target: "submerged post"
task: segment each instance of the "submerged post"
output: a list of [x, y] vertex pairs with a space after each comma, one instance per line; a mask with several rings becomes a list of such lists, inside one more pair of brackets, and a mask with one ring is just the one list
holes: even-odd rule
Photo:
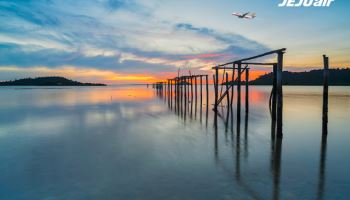
[[219, 80], [218, 82], [219, 74], [219, 69], [216, 65], [215, 72], [214, 82], [215, 96], [215, 102], [214, 109], [215, 113], [217, 111], [218, 103], [218, 86]]
[[162, 83], [164, 84], [164, 96], [166, 100], [167, 92], [167, 83], [166, 82]]
[[206, 103], [208, 107], [209, 104], [209, 94], [208, 79], [208, 75], [204, 76], [206, 77]]
[[[227, 92], [229, 90], [228, 86], [229, 82], [228, 74], [226, 71], [226, 79], [225, 84]], [[227, 95], [227, 109], [229, 112], [230, 98], [229, 93], [227, 93], [226, 97]]]
[[181, 100], [180, 101], [180, 107], [179, 107], [181, 112], [181, 116], [183, 112], [183, 98], [184, 94], [183, 81], [183, 77], [180, 77], [179, 83]]
[[203, 97], [202, 92], [203, 94], [202, 85], [203, 83], [202, 78], [202, 74], [200, 77], [200, 108], [202, 108], [202, 95]]
[[323, 79], [323, 118], [322, 116], [323, 120], [322, 129], [323, 135], [327, 135], [328, 133], [328, 93], [329, 85], [329, 58], [325, 55], [323, 55], [324, 68]]
[[[240, 61], [238, 64], [238, 72], [237, 76], [238, 74], [237, 89], [237, 121], [239, 120], [240, 123], [241, 109], [241, 76], [242, 72], [241, 69], [241, 65], [242, 65]], [[237, 124], [237, 126], [240, 126], [240, 124]]]
[[197, 104], [197, 92], [198, 94], [197, 89], [197, 76], [194, 76], [195, 92], [195, 101]]
[[175, 78], [174, 81], [174, 103], [175, 111], [177, 111], [177, 100], [178, 96], [177, 91], [177, 78]]
[[202, 123], [202, 108], [203, 104], [202, 95], [203, 97], [202, 92], [203, 94], [202, 86], [203, 82], [202, 79], [202, 75], [200, 75], [200, 107], [199, 105], [200, 113], [200, 120]]
[[231, 95], [231, 108], [232, 110], [233, 99], [234, 93], [234, 89], [235, 75], [235, 64], [233, 64], [232, 75], [232, 80]]
[[184, 98], [185, 96], [184, 103], [185, 112], [187, 108], [188, 97], [189, 99], [188, 92], [189, 88], [187, 86], [187, 80], [188, 82], [187, 77], [184, 77], [184, 85], [185, 83], [184, 91], [185, 95]]
[[278, 59], [277, 68], [277, 80], [276, 84], [277, 88], [277, 98], [278, 96], [277, 103], [277, 138], [283, 138], [283, 127], [282, 129], [283, 123], [282, 125], [283, 119], [283, 94], [282, 83], [283, 63], [283, 56], [284, 52], [283, 51], [279, 51], [281, 52], [278, 52], [278, 56], [277, 61]]
[[190, 113], [192, 118], [193, 103], [193, 76], [188, 77], [190, 78], [191, 90], [191, 108]]
[[174, 80], [170, 79], [170, 104], [172, 109], [173, 95], [173, 87], [172, 89], [173, 85], [173, 81]]
[[245, 84], [246, 87], [245, 90], [245, 112], [248, 113], [249, 111], [249, 69], [247, 66], [245, 76], [246, 79]]
[[275, 134], [276, 118], [276, 109], [277, 93], [277, 64], [274, 64], [273, 67], [273, 81], [272, 96], [272, 100], [271, 105], [272, 103], [271, 109], [272, 121], [274, 134]]
[[194, 76], [195, 91], [195, 118], [197, 115], [197, 76]]

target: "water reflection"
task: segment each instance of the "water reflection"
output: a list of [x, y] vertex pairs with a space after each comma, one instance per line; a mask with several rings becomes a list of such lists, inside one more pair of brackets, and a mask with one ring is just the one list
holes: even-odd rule
[[327, 134], [323, 134], [322, 137], [320, 152], [319, 171], [318, 189], [317, 192], [317, 199], [322, 200], [324, 199], [325, 183], [326, 164], [327, 143]]
[[[1, 90], [3, 101], [0, 101], [0, 186], [0, 199], [43, 199], [48, 198], [73, 199], [259, 199], [348, 199], [350, 176], [347, 172], [350, 167], [350, 160], [348, 156], [350, 135], [347, 128], [349, 116], [350, 89], [342, 90], [331, 90], [328, 141], [323, 137], [320, 145], [321, 131], [322, 96], [318, 93], [309, 95], [309, 89], [288, 87], [284, 90], [285, 122], [283, 143], [276, 136], [276, 131], [268, 105], [271, 87], [250, 87], [249, 112], [242, 112], [242, 119], [237, 119], [236, 106], [228, 106], [225, 100], [219, 109], [218, 125], [214, 126], [214, 115], [203, 91], [202, 103], [198, 92], [196, 108], [195, 87], [193, 97], [187, 95], [186, 122], [184, 116], [185, 109], [184, 96], [182, 103], [175, 95], [177, 89], [173, 88], [161, 94], [145, 86], [124, 87], [92, 88], [71, 88], [56, 90], [43, 89], [27, 90]], [[45, 106], [39, 105], [40, 99], [45, 97]], [[236, 97], [228, 104], [236, 105]], [[72, 99], [66, 103], [67, 96]], [[209, 97], [213, 97], [211, 89]], [[257, 102], [253, 97], [259, 97]]]
[[[240, 105], [238, 105], [236, 110], [233, 109], [233, 89], [227, 99], [227, 104], [221, 104], [218, 111], [214, 115], [213, 133], [214, 149], [214, 159], [217, 164], [230, 174], [232, 173], [235, 181], [241, 187], [254, 199], [261, 199], [262, 197], [249, 183], [245, 182], [244, 177], [242, 179], [242, 164], [241, 157], [242, 159], [241, 136], [241, 125], [244, 125], [243, 152], [244, 161], [249, 161], [249, 102], [249, 95], [245, 94], [245, 99], [246, 111], [244, 117], [244, 123], [241, 123]], [[282, 155], [282, 137], [277, 137], [276, 122], [276, 105], [277, 99], [276, 90], [273, 89], [271, 93], [268, 107], [271, 118], [271, 122], [270, 131], [271, 135], [270, 140], [271, 145], [270, 148], [271, 153], [270, 162], [270, 168], [272, 176], [272, 187], [271, 199], [277, 200], [281, 198], [281, 193]], [[325, 172], [325, 159], [327, 138], [323, 135], [322, 139], [320, 164], [319, 167], [319, 181], [318, 186], [317, 199], [323, 199], [324, 194]], [[220, 159], [220, 151], [221, 145], [231, 143], [231, 146], [234, 160], [234, 169], [230, 170]], [[184, 114], [184, 119], [186, 122], [186, 110], [190, 110], [188, 115], [192, 118], [192, 107], [194, 104], [194, 115], [197, 116], [197, 90], [195, 90], [195, 94], [185, 92], [184, 101], [191, 106], [186, 106], [182, 107]], [[221, 130], [224, 134], [225, 142], [221, 144], [219, 143]], [[206, 104], [206, 123], [208, 120], [208, 104]], [[222, 122], [223, 128], [222, 130], [218, 124], [218, 119]], [[200, 123], [202, 120], [202, 112], [203, 108], [200, 108]], [[237, 111], [236, 119], [236, 123], [234, 123], [234, 112]], [[231, 138], [228, 137], [228, 130], [232, 130], [230, 132]], [[186, 101], [191, 97], [191, 101]], [[233, 131], [235, 125], [235, 132]], [[188, 86], [184, 86], [185, 89]], [[171, 97], [174, 94], [170, 94]], [[171, 103], [170, 99], [168, 103]], [[194, 103], [193, 100], [193, 95], [194, 97]]]

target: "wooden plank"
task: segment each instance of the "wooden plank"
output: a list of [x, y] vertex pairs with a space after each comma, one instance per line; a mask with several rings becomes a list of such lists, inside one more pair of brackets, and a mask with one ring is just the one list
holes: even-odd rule
[[231, 62], [230, 62], [223, 64], [217, 66], [219, 67], [232, 64], [237, 63], [244, 62], [244, 61], [256, 59], [262, 57], [273, 54], [282, 52], [282, 54], [285, 50], [286, 52], [286, 48], [281, 48], [283, 49], [280, 49], [268, 52], [255, 56], [242, 59]]

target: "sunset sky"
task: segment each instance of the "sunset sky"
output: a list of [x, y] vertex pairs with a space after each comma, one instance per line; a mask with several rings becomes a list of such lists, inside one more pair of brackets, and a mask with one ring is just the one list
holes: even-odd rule
[[[336, 0], [331, 7], [301, 8], [281, 8], [277, 5], [283, 1], [239, 0], [178, 0], [174, 1], [156, 0], [30, 0], [0, 0], [0, 80], [4, 80], [42, 76], [63, 76], [81, 81], [115, 84], [122, 83], [144, 83], [174, 77], [180, 67], [181, 73], [213, 73], [209, 69], [216, 64], [254, 55], [273, 49], [286, 48], [285, 65], [286, 70], [300, 71], [320, 67], [322, 63], [322, 54], [328, 54], [332, 67], [350, 67], [350, 11], [350, 0]], [[231, 12], [249, 12], [256, 12], [257, 18], [253, 20], [244, 20], [231, 16]], [[268, 68], [253, 68], [253, 77], [266, 72]]]

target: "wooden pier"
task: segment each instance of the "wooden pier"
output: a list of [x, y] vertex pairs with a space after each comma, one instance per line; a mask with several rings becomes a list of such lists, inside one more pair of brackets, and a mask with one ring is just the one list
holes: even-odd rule
[[[269, 100], [269, 106], [271, 117], [271, 127], [278, 140], [283, 138], [283, 61], [286, 48], [276, 50], [267, 52], [262, 54], [222, 64], [212, 67], [214, 71], [213, 77], [214, 95], [213, 109], [214, 113], [214, 126], [217, 126], [217, 121], [219, 113], [218, 108], [226, 98], [227, 112], [227, 119], [230, 114], [233, 119], [233, 108], [234, 97], [236, 94], [236, 111], [237, 129], [240, 128], [241, 118], [242, 85], [244, 84], [245, 88], [245, 112], [247, 118], [249, 111], [249, 75], [251, 67], [260, 66], [271, 66], [273, 75], [272, 88]], [[168, 80], [164, 82], [158, 82], [153, 85], [159, 95], [168, 99], [169, 107], [182, 116], [186, 117], [188, 111], [191, 118], [194, 110], [194, 116], [197, 116], [198, 99], [201, 106], [203, 105], [203, 95], [204, 91], [203, 87], [205, 86], [206, 96], [207, 115], [208, 115], [209, 95], [209, 75], [197, 75], [179, 76]], [[328, 97], [329, 63], [329, 58], [325, 55], [323, 56], [324, 70], [323, 102], [322, 123], [322, 132], [325, 137], [328, 133]], [[251, 62], [253, 60], [272, 55], [276, 56], [276, 62]], [[234, 88], [235, 84], [237, 89], [235, 94]], [[203, 79], [206, 79], [203, 85]], [[198, 88], [199, 81], [199, 90]]]
[[[201, 75], [196, 75], [180, 76], [170, 79], [164, 82], [157, 82], [153, 84], [153, 88], [156, 89], [158, 95], [166, 100], [167, 98], [168, 105], [170, 109], [175, 111], [178, 114], [186, 119], [187, 114], [191, 117], [197, 118], [197, 114], [198, 110], [199, 110], [200, 114], [200, 120], [202, 120], [202, 108], [204, 101], [207, 108], [205, 112], [208, 112], [209, 102], [209, 82], [208, 75], [200, 74]], [[205, 93], [206, 91], [205, 100], [203, 94], [205, 89]], [[206, 113], [206, 120], [208, 117], [208, 113]]]
[[[242, 76], [245, 72], [245, 88], [246, 92], [245, 101], [245, 112], [248, 113], [249, 111], [249, 66], [270, 65], [277, 69], [273, 71], [274, 77], [276, 77], [273, 87], [273, 95], [272, 99], [276, 100], [271, 105], [273, 108], [272, 118], [276, 124], [277, 137], [282, 139], [283, 135], [282, 129], [283, 107], [283, 95], [282, 82], [283, 60], [283, 55], [287, 49], [283, 48], [284, 49], [280, 49], [268, 52], [255, 56], [234, 61], [218, 65], [211, 69], [215, 69], [214, 82], [215, 100], [213, 109], [216, 114], [218, 111], [218, 107], [226, 96], [228, 106], [232, 106], [233, 101], [230, 101], [229, 97], [230, 89], [232, 92], [231, 97], [233, 97], [233, 88], [236, 83], [237, 87], [237, 107], [236, 111], [237, 117], [237, 124], [240, 124], [241, 116], [241, 96]], [[277, 55], [277, 59], [275, 63], [253, 62], [249, 62], [252, 60], [271, 55]], [[223, 77], [226, 73], [226, 80], [222, 77], [221, 90], [219, 95], [219, 79], [221, 72]], [[231, 71], [232, 76], [231, 80], [228, 79], [227, 71]], [[226, 87], [224, 92], [222, 92], [223, 85], [227, 86]], [[237, 71], [237, 78], [235, 78], [235, 71]]]

